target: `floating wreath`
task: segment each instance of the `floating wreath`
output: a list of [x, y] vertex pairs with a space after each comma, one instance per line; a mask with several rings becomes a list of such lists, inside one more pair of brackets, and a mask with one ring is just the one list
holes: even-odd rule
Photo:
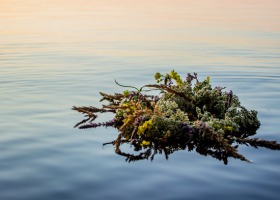
[[[261, 126], [257, 116], [257, 111], [253, 110], [248, 110], [240, 104], [238, 97], [231, 91], [228, 92], [224, 91], [225, 87], [218, 87], [212, 88], [209, 76], [202, 82], [198, 80], [196, 73], [192, 74], [187, 74], [186, 79], [182, 80], [178, 73], [173, 70], [165, 75], [156, 72], [155, 77], [157, 84], [149, 84], [139, 88], [131, 86], [124, 86], [115, 81], [120, 86], [129, 88], [122, 93], [116, 93], [112, 95], [99, 92], [103, 98], [99, 101], [107, 101], [107, 105], [103, 105], [103, 108], [89, 107], [73, 107], [73, 109], [84, 114], [86, 118], [74, 126], [81, 129], [112, 126], [118, 129], [119, 133], [115, 141], [104, 144], [113, 144], [115, 148], [115, 152], [120, 155], [125, 156], [127, 161], [134, 161], [144, 159], [149, 159], [153, 160], [156, 153], [165, 154], [166, 158], [175, 151], [188, 149], [189, 151], [196, 150], [199, 154], [208, 155], [223, 161], [227, 165], [228, 157], [232, 157], [241, 160], [250, 162], [248, 159], [238, 152], [238, 145], [243, 144], [254, 147], [263, 147], [276, 150], [280, 150], [280, 145], [275, 141], [269, 141], [248, 137], [256, 134], [257, 129]], [[108, 112], [114, 113], [114, 118], [109, 121], [101, 123], [95, 123], [94, 121], [97, 117], [97, 113], [106, 113]], [[137, 155], [121, 151], [121, 145], [128, 144], [134, 146], [134, 151], [139, 152]], [[158, 95], [151, 95], [147, 92], [154, 90], [160, 91]]]

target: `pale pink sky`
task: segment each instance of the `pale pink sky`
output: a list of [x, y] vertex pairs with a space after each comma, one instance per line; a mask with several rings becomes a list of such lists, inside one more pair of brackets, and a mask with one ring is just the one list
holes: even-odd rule
[[[154, 40], [162, 41], [176, 38], [178, 40], [188, 40], [206, 42], [230, 42], [227, 33], [237, 31], [280, 33], [280, 0], [274, 0], [164, 0], [82, 0], [0, 0], [0, 35], [5, 35], [4, 40], [14, 39], [11, 35], [29, 34], [47, 40], [63, 41], [70, 40], [78, 40], [78, 38], [91, 38], [97, 41], [119, 41], [125, 38], [127, 41], [136, 39], [145, 41]], [[237, 34], [234, 41], [236, 43], [247, 43], [254, 44], [255, 40], [249, 41], [243, 41]]]
[[[67, 51], [67, 45], [77, 45], [76, 50], [82, 52], [94, 52], [94, 55], [119, 56], [125, 55], [150, 56], [161, 51], [148, 50], [154, 48], [158, 49], [165, 48], [163, 56], [173, 54], [172, 48], [182, 45], [204, 45], [237, 49], [279, 49], [280, 43], [278, 39], [280, 30], [280, 0], [17, 0], [16, 0], [0, 0], [0, 44], [11, 44], [37, 43], [52, 44], [58, 44], [56, 48], [60, 51]], [[197, 53], [192, 51], [187, 56], [198, 62]], [[235, 58], [225, 56], [224, 59], [233, 59], [224, 62], [236, 63], [240, 62]], [[179, 57], [186, 57], [186, 51], [177, 52]], [[123, 44], [135, 47], [134, 51], [129, 48], [121, 48]], [[19, 51], [15, 48], [2, 48], [6, 51]], [[92, 44], [101, 45], [96, 47]], [[223, 58], [219, 57], [219, 62]], [[213, 56], [212, 60], [217, 59]]]

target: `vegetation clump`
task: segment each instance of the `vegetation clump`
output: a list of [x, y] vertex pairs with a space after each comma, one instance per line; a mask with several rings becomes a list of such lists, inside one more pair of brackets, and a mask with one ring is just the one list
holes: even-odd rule
[[[119, 86], [129, 88], [121, 93], [116, 93], [112, 95], [100, 92], [102, 99], [99, 101], [108, 101], [102, 108], [91, 107], [73, 107], [73, 109], [84, 114], [86, 118], [75, 125], [81, 129], [94, 128], [101, 126], [111, 126], [116, 128], [120, 132], [115, 140], [106, 144], [113, 144], [115, 148], [115, 152], [120, 155], [125, 156], [127, 161], [134, 161], [144, 159], [149, 159], [153, 160], [156, 153], [165, 154], [166, 158], [175, 151], [182, 150], [196, 150], [199, 154], [208, 155], [223, 161], [227, 165], [228, 157], [232, 157], [241, 160], [250, 162], [248, 159], [238, 152], [238, 145], [243, 144], [254, 147], [263, 147], [276, 150], [280, 150], [280, 145], [275, 141], [268, 141], [249, 137], [256, 134], [257, 129], [261, 126], [257, 116], [257, 111], [253, 110], [248, 110], [242, 106], [237, 96], [231, 91], [224, 91], [225, 87], [212, 87], [210, 83], [210, 76], [203, 81], [199, 81], [196, 73], [192, 74], [188, 73], [184, 81], [177, 72], [173, 70], [167, 74], [155, 73], [156, 84], [147, 84], [140, 88], [122, 85], [115, 81]], [[108, 112], [114, 113], [113, 119], [109, 121], [101, 123], [95, 123], [94, 121], [97, 117], [97, 113], [106, 113]], [[132, 154], [121, 151], [121, 145], [130, 144], [138, 154]], [[152, 95], [148, 92], [155, 91], [159, 91], [158, 95]]]

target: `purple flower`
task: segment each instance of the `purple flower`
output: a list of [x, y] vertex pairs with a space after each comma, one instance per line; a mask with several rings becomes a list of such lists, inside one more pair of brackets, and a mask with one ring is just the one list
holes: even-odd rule
[[142, 120], [142, 117], [140, 116], [137, 118], [136, 119], [134, 123], [135, 126], [138, 126]]
[[170, 88], [173, 84], [172, 80], [170, 80], [168, 84], [168, 85]]
[[182, 131], [187, 132], [190, 134], [193, 134], [194, 132], [194, 131], [193, 127], [185, 123], [183, 123], [182, 126]]
[[157, 95], [156, 94], [153, 98], [153, 102], [154, 101], [156, 102], [160, 100], [159, 96]]
[[233, 93], [231, 89], [230, 92], [227, 93], [227, 99], [226, 106], [227, 108], [230, 107], [232, 101]]

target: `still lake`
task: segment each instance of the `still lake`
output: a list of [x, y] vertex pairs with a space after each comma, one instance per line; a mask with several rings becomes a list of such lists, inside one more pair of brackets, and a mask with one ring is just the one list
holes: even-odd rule
[[[276, 0], [230, 0], [226, 1], [220, 0], [161, 0], [149, 1], [107, 0], [103, 1], [93, 0], [50, 0], [46, 1], [30, 0], [0, 0], [0, 171], [0, 199], [6, 200], [101, 199], [242, 199], [250, 200], [280, 199], [280, 152], [260, 148], [240, 147], [239, 151], [254, 162], [248, 163], [233, 159], [226, 165], [213, 158], [200, 155], [195, 152], [177, 151], [166, 160], [163, 155], [157, 155], [153, 161], [146, 160], [128, 163], [125, 158], [115, 154], [113, 146], [101, 144], [114, 140], [118, 133], [112, 128], [102, 128], [86, 130], [72, 128], [84, 116], [71, 110], [72, 106], [101, 106], [99, 91], [110, 93], [124, 90], [114, 83], [114, 78], [123, 84], [139, 87], [147, 83], [154, 83], [153, 76], [155, 72], [166, 73], [175, 68], [182, 76], [189, 72], [197, 72], [201, 80], [210, 75], [213, 86], [224, 86], [238, 95], [242, 104], [249, 109], [257, 110], [261, 125], [256, 137], [280, 142], [280, 11], [280, 2]], [[105, 115], [101, 120], [112, 117]]]

